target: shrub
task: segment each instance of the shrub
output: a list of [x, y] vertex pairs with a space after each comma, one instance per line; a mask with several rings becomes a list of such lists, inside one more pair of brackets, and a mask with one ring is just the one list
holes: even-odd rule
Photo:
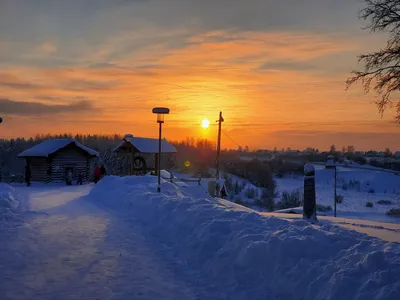
[[348, 185], [345, 183], [343, 183], [342, 189], [345, 190], [349, 189], [348, 188]]
[[284, 209], [298, 207], [303, 205], [303, 195], [301, 191], [299, 190], [295, 190], [297, 191], [288, 192], [286, 191], [282, 193], [282, 195], [281, 199], [278, 204], [280, 209]]
[[368, 191], [368, 193], [374, 194], [375, 192], [376, 191], [372, 188], [371, 187]]
[[274, 196], [275, 196], [272, 190], [264, 188], [262, 191], [261, 199], [257, 201], [257, 205], [258, 205], [269, 210], [270, 211], [274, 211], [275, 209], [275, 205]]
[[332, 211], [332, 207], [329, 205], [325, 205], [317, 204], [316, 207], [317, 211], [323, 212]]
[[366, 203], [366, 207], [371, 207], [369, 208], [373, 207], [373, 203], [369, 201], [369, 202]]
[[389, 200], [381, 200], [377, 201], [377, 204], [385, 205], [389, 205], [393, 204], [393, 202]]
[[344, 197], [343, 195], [336, 195], [336, 203], [343, 203]]
[[240, 196], [236, 196], [234, 200], [235, 203], [238, 204], [243, 205], [243, 203]]
[[395, 216], [400, 217], [400, 208], [393, 208], [387, 211], [387, 215], [391, 216]]
[[258, 191], [256, 189], [252, 188], [248, 188], [245, 193], [245, 196], [250, 199], [253, 199], [257, 197], [258, 195]]
[[239, 183], [238, 181], [235, 181], [233, 188], [234, 194], [238, 194], [242, 191], [242, 187]]

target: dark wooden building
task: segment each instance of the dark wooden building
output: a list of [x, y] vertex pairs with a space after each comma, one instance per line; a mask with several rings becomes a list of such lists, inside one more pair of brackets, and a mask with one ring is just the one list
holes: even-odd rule
[[[158, 167], [159, 140], [157, 139], [139, 137], [135, 137], [131, 135], [126, 135], [123, 140], [114, 150], [119, 156], [123, 157], [128, 165], [128, 174], [120, 174], [123, 175], [143, 175], [150, 171], [156, 171]], [[175, 147], [164, 139], [162, 139], [161, 148], [161, 169], [169, 169], [174, 166], [176, 159], [176, 153], [177, 151]]]
[[74, 180], [76, 180], [79, 173], [83, 174], [85, 180], [89, 180], [92, 175], [92, 168], [99, 155], [98, 152], [88, 148], [72, 139], [54, 139], [52, 140], [47, 140], [31, 148], [24, 151], [17, 156], [20, 158], [24, 158], [31, 169], [32, 181], [47, 182], [60, 182], [65, 181], [66, 175], [69, 170], [72, 171]]

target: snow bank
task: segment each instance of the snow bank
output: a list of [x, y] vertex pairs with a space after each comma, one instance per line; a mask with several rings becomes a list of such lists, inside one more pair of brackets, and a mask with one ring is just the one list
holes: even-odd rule
[[19, 203], [16, 190], [8, 184], [0, 183], [0, 221], [6, 220], [10, 220], [15, 218], [15, 214], [19, 211]]
[[[380, 240], [330, 224], [313, 225], [301, 220], [288, 221], [273, 217], [266, 218], [250, 210], [226, 201], [207, 198], [199, 190], [190, 194], [190, 189], [183, 190], [167, 181], [162, 183], [162, 195], [155, 193], [157, 184], [155, 177], [106, 177], [93, 188], [88, 199], [109, 208], [121, 217], [129, 218], [128, 226], [141, 226], [152, 250], [169, 263], [175, 274], [187, 280], [189, 286], [201, 286], [209, 299], [383, 299], [400, 299], [400, 244], [386, 243]], [[199, 295], [200, 299], [206, 295]]]

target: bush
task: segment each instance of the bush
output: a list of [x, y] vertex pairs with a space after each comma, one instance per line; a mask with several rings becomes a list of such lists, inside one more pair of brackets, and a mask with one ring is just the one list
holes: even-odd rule
[[284, 209], [298, 207], [303, 205], [303, 197], [304, 197], [301, 191], [299, 190], [295, 190], [297, 191], [287, 192], [283, 192], [282, 195], [281, 199], [278, 204], [278, 205], [280, 209]]
[[389, 205], [393, 204], [393, 202], [389, 200], [381, 200], [377, 201], [377, 204], [385, 205]]
[[257, 205], [258, 205], [269, 210], [270, 211], [274, 211], [275, 209], [275, 205], [274, 196], [275, 196], [272, 190], [268, 189], [263, 189], [262, 192], [261, 199], [257, 201]]
[[375, 192], [376, 191], [372, 188], [371, 187], [368, 191], [368, 193], [374, 194]]
[[231, 194], [233, 191], [234, 186], [233, 181], [231, 176], [230, 176], [226, 173], [224, 173], [224, 177], [226, 189], [227, 189], [229, 194]]
[[234, 200], [235, 203], [241, 205], [243, 205], [243, 203], [240, 196], [236, 196]]
[[345, 190], [349, 189], [348, 188], [348, 185], [345, 183], [343, 183], [342, 189]]
[[366, 205], [366, 207], [371, 207], [369, 208], [373, 207], [373, 203], [371, 202], [367, 202]]
[[332, 211], [332, 207], [329, 205], [325, 205], [317, 204], [316, 207], [317, 211], [323, 212]]
[[336, 203], [343, 203], [344, 197], [343, 195], [336, 195]]
[[387, 211], [387, 215], [391, 216], [395, 216], [400, 217], [400, 208], [393, 208]]
[[250, 199], [253, 199], [257, 197], [258, 196], [258, 192], [257, 189], [252, 188], [248, 188], [245, 193], [245, 196]]
[[240, 185], [238, 181], [235, 181], [234, 185], [233, 186], [233, 190], [234, 194], [239, 194], [242, 190], [243, 188], [241, 184]]

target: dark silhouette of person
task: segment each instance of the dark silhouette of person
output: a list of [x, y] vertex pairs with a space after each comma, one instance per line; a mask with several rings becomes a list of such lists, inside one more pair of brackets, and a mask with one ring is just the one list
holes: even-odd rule
[[82, 172], [79, 172], [78, 177], [77, 183], [78, 185], [82, 185], [83, 183], [83, 176]]
[[30, 186], [31, 184], [31, 170], [29, 165], [27, 164], [25, 167], [25, 181], [27, 186]]
[[101, 173], [99, 165], [98, 167], [97, 165], [94, 171], [94, 181], [97, 185], [97, 183], [100, 179]]

